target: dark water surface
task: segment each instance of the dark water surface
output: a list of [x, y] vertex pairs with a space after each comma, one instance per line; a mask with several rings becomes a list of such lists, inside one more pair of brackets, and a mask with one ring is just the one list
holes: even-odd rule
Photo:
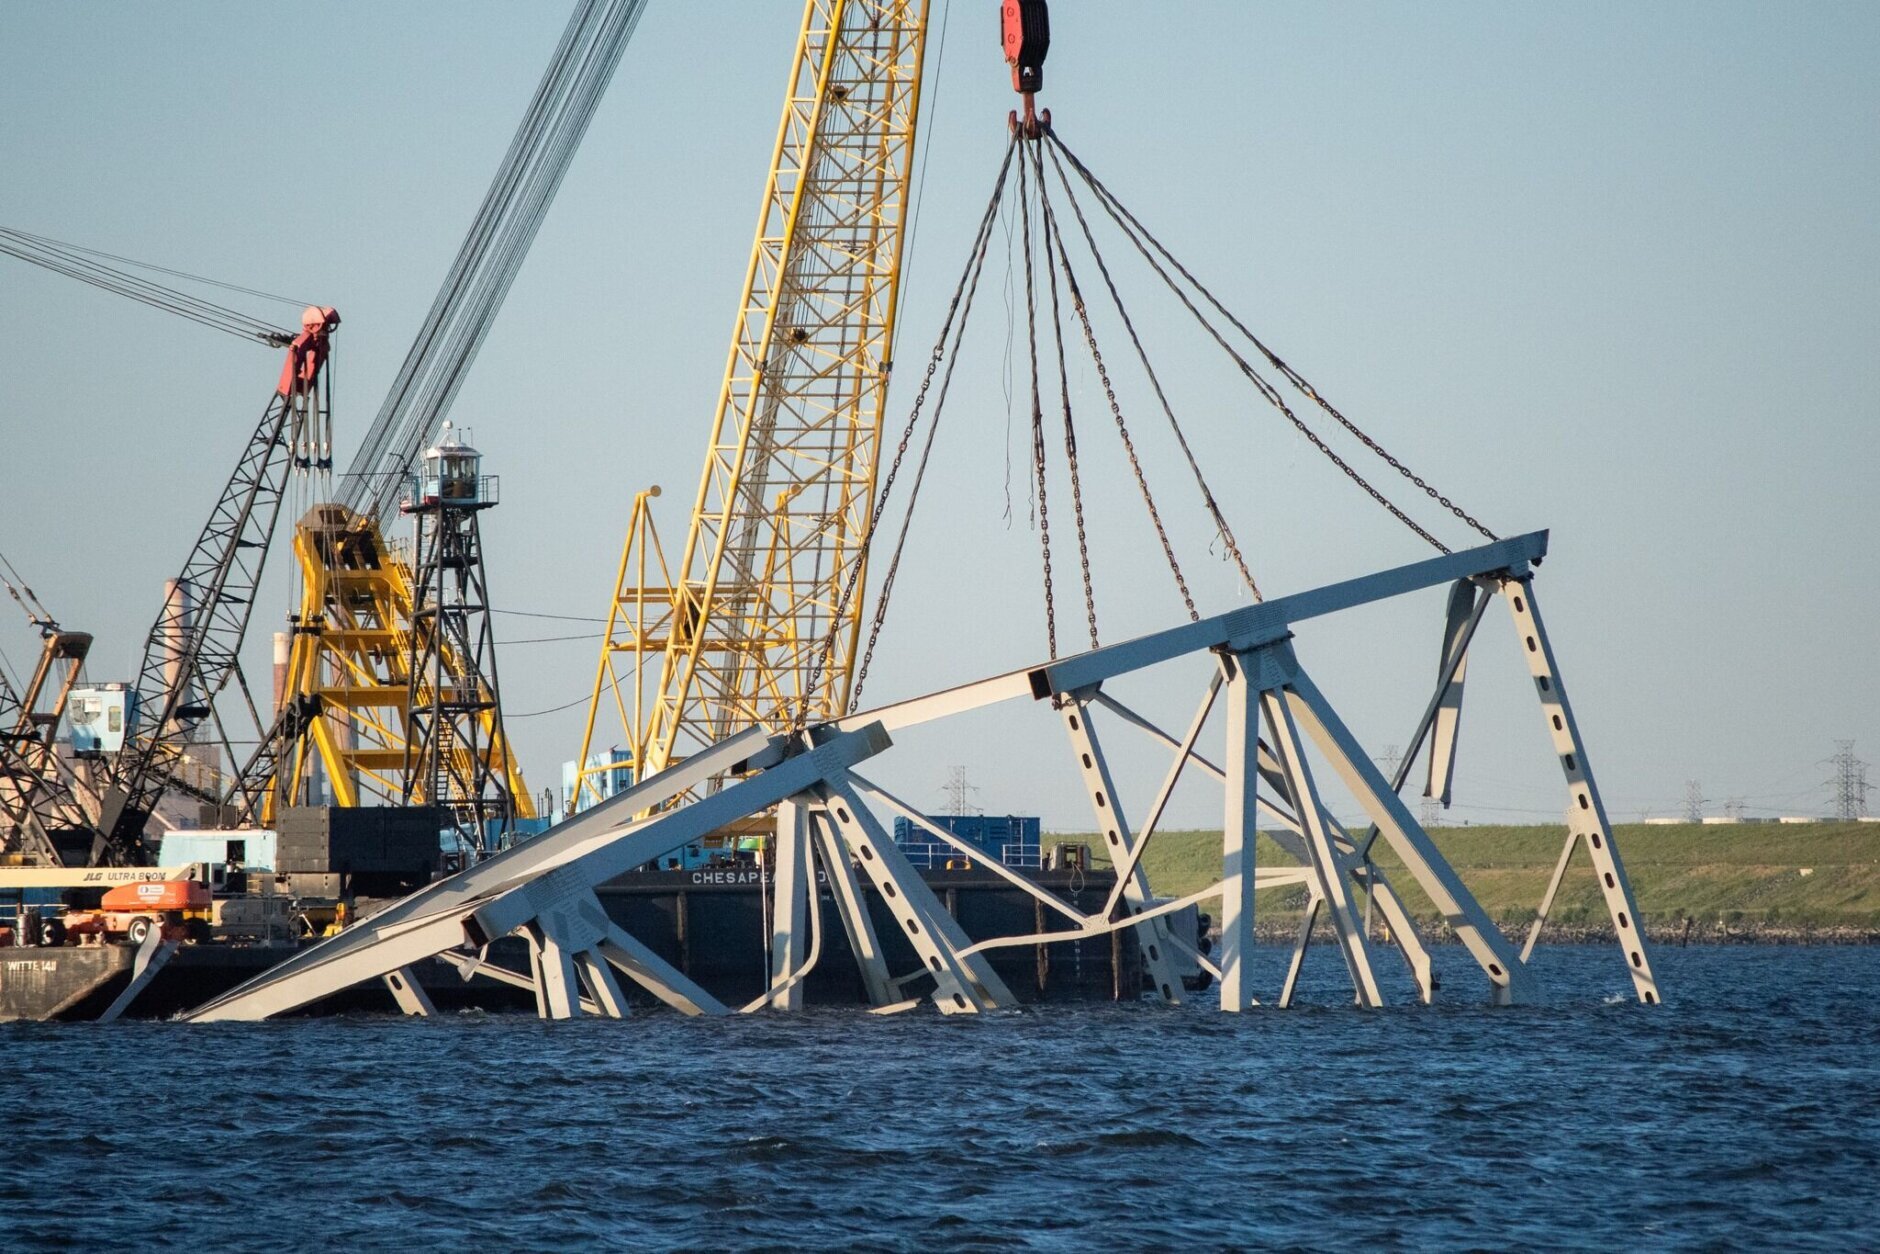
[[[701, 1022], [658, 1011], [624, 1023], [474, 1016], [428, 1021], [362, 1017], [252, 1025], [0, 1026], [0, 1231], [6, 1248], [263, 1248], [868, 1247], [1219, 1248], [1236, 1246], [1499, 1248], [1875, 1248], [1880, 1236], [1880, 948], [1675, 948], [1656, 953], [1668, 1004], [1640, 1008], [1613, 950], [1560, 947], [1536, 955], [1553, 999], [1546, 1009], [1405, 1006], [1367, 1013], [1334, 1004], [1225, 1017], [1207, 1006], [1057, 1006], [976, 1019], [834, 1011]], [[1316, 953], [1308, 990], [1331, 1001], [1343, 974]], [[1475, 989], [1449, 946], [1436, 954], [1458, 1000]]]

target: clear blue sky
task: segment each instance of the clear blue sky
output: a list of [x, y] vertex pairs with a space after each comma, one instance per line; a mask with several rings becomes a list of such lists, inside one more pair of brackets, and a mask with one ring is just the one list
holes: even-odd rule
[[[1272, 344], [1360, 422], [1498, 530], [1554, 529], [1540, 589], [1614, 817], [1675, 813], [1688, 778], [1759, 813], [1819, 813], [1835, 738], [1880, 761], [1875, 327], [1880, 325], [1880, 8], [1867, 4], [1058, 4], [1046, 97], [1067, 140]], [[561, 5], [339, 3], [291, 13], [244, 4], [61, 5], [0, 1], [0, 223], [338, 306], [341, 460], [376, 410], [566, 19]], [[504, 503], [488, 520], [491, 577], [500, 604], [545, 613], [603, 614], [632, 491], [656, 481], [681, 505], [695, 484], [800, 5], [653, 3], [456, 410], [503, 479]], [[0, 267], [1, 546], [64, 621], [98, 634], [94, 678], [122, 676], [277, 373], [275, 355], [11, 262]], [[1005, 443], [1003, 255], [960, 388], [870, 697], [906, 695], [1037, 660], [1043, 653], [1034, 537], [1025, 528], [1023, 447]], [[1187, 389], [1186, 411], [1264, 587], [1290, 591], [1421, 556], [1418, 542], [1359, 498], [1151, 302], [1150, 339]], [[933, 0], [948, 36], [930, 57], [926, 175], [899, 356], [922, 357], [985, 196], [1011, 102], [987, 0]], [[1471, 675], [1456, 819], [1550, 819], [1564, 798], [1503, 621], [1495, 621]], [[1301, 635], [1301, 656], [1374, 748], [1407, 735], [1434, 667], [1438, 597]], [[964, 763], [990, 810], [1040, 810], [1054, 828], [1088, 822], [1060, 741], [1034, 713], [1021, 740], [993, 744], [983, 724], [905, 748], [886, 780], [938, 806], [945, 763]], [[1115, 449], [1090, 453], [1099, 605], [1113, 638], [1181, 619]], [[515, 716], [572, 702], [591, 682], [593, 642], [552, 639], [503, 652], [505, 701]], [[1237, 604], [1231, 573], [1212, 559], [1168, 447], [1144, 447], [1207, 610]], [[533, 785], [554, 784], [579, 735], [580, 708], [512, 723]], [[1193, 700], [1189, 676], [1133, 695], [1173, 719]], [[506, 616], [501, 639], [574, 635], [583, 625]], [[1095, 444], [1106, 416], [1087, 367], [1076, 394]], [[17, 663], [32, 647], [24, 622], [0, 620], [0, 644]], [[288, 593], [282, 560], [253, 663]], [[899, 425], [916, 372], [902, 370], [888, 422]], [[1213, 823], [1199, 792], [1174, 817]], [[1008, 452], [1013, 461], [1014, 521], [1004, 519]], [[1146, 788], [1161, 767], [1150, 761], [1125, 781]]]

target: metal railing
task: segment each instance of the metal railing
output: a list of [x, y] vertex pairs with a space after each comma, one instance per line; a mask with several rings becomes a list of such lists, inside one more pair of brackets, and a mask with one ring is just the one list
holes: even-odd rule
[[490, 506], [500, 503], [500, 475], [480, 475], [475, 477], [443, 478], [435, 476], [418, 476], [407, 479], [399, 496], [399, 504], [402, 511], [439, 505]]
[[[896, 843], [915, 868], [922, 870], [949, 869], [962, 869], [969, 863], [977, 861], [993, 861], [993, 855], [989, 850], [970, 855], [953, 846], [940, 842], [905, 841]], [[1042, 868], [1041, 846], [1008, 842], [1000, 846], [996, 860], [1008, 868], [1037, 870]]]

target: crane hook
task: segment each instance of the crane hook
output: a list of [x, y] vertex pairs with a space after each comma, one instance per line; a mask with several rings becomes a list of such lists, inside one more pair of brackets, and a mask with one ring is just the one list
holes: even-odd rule
[[1014, 88], [1022, 97], [1022, 119], [1019, 110], [1012, 111], [1008, 120], [1012, 129], [1029, 139], [1036, 139], [1050, 128], [1050, 113], [1046, 109], [1041, 116], [1035, 109], [1035, 93], [1043, 87], [1042, 68], [1050, 46], [1048, 5], [1046, 0], [1001, 0], [1002, 49], [1012, 72]]

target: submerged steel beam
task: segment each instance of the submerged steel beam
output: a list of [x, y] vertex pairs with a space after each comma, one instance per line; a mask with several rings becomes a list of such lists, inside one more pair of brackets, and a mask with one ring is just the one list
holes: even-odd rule
[[711, 795], [637, 825], [624, 822], [639, 806], [669, 799], [767, 742], [759, 733], [732, 738], [625, 792], [537, 839], [431, 886], [250, 981], [187, 1016], [193, 1021], [264, 1018], [305, 1005], [363, 980], [378, 978], [412, 962], [466, 946], [475, 949], [526, 927], [541, 957], [543, 1012], [553, 1018], [576, 1012], [559, 959], [595, 947], [666, 1001], [696, 1011], [723, 1013], [722, 1006], [618, 928], [603, 928], [604, 939], [587, 934], [607, 921], [591, 891], [597, 886], [739, 818], [761, 812], [887, 747], [887, 737], [877, 727], [839, 736], [760, 771]]
[[[1570, 833], [1584, 839], [1638, 998], [1648, 1005], [1662, 1000], [1652, 968], [1635, 898], [1618, 851], [1609, 822], [1534, 594], [1531, 575], [1517, 574], [1501, 580], [1501, 593], [1507, 604], [1548, 725], [1548, 731], [1567, 786]], [[1571, 852], [1571, 841], [1562, 856], [1559, 872], [1563, 872]], [[1558, 888], [1558, 871], [1549, 895]], [[1536, 937], [1545, 914], [1537, 919]]]
[[[526, 844], [431, 886], [195, 1012], [193, 1021], [266, 1018], [361, 981], [397, 975], [422, 957], [439, 956], [467, 972], [489, 969], [481, 953], [499, 936], [522, 935], [531, 949], [531, 974], [489, 973], [532, 989], [544, 1017], [627, 1013], [617, 973], [687, 1014], [725, 1014], [726, 1008], [606, 917], [595, 887], [727, 824], [771, 814], [778, 836], [767, 990], [744, 1009], [800, 1007], [804, 977], [822, 951], [820, 863], [874, 1007], [906, 1009], [906, 989], [928, 980], [942, 1012], [977, 1013], [1014, 1003], [984, 954], [995, 948], [1063, 942], [1138, 928], [1150, 973], [1165, 1000], [1180, 1000], [1173, 952], [1193, 950], [1167, 927], [1176, 911], [1219, 897], [1223, 930], [1216, 972], [1225, 1011], [1257, 1006], [1249, 974], [1256, 889], [1296, 884], [1308, 889], [1308, 911], [1276, 1004], [1291, 1004], [1314, 920], [1329, 916], [1360, 1005], [1383, 1004], [1353, 886], [1381, 912], [1425, 1002], [1435, 990], [1430, 963], [1401, 900], [1368, 856], [1379, 838], [1399, 857], [1487, 977], [1497, 1003], [1532, 1001], [1539, 982], [1397, 796], [1403, 779], [1386, 780], [1295, 657], [1291, 626], [1299, 620], [1453, 581], [1441, 677], [1418, 729], [1419, 746], [1435, 729], [1445, 780], [1453, 758], [1455, 703], [1467, 646], [1492, 590], [1508, 599], [1578, 812], [1573, 835], [1587, 842], [1643, 1001], [1658, 1000], [1635, 910], [1533, 600], [1528, 565], [1546, 552], [1543, 532], [1270, 602], [856, 716], [773, 738], [753, 729], [710, 747]], [[865, 806], [865, 795], [924, 824], [913, 808], [853, 773], [855, 766], [888, 748], [888, 731], [1027, 696], [1052, 698], [1118, 873], [1119, 885], [1102, 912], [1084, 915], [1040, 889], [1031, 895], [1072, 920], [1072, 930], [971, 940]], [[1222, 879], [1175, 901], [1154, 897], [1139, 855], [1188, 762], [1223, 782]], [[1186, 733], [1178, 739], [1100, 692], [1103, 681], [1183, 657], [1209, 660], [1216, 673]], [[1130, 831], [1109, 760], [1089, 721], [1099, 703], [1176, 750], [1139, 832]], [[864, 877], [921, 961], [917, 970], [892, 977], [872, 921]], [[1359, 840], [1333, 818], [1313, 774], [1324, 763], [1374, 824]], [[1211, 761], [1197, 745], [1221, 687], [1227, 711], [1224, 751]], [[1279, 825], [1268, 834], [1295, 866], [1256, 867], [1256, 818], [1264, 814]], [[696, 789], [705, 778], [742, 775], [714, 793]]]

